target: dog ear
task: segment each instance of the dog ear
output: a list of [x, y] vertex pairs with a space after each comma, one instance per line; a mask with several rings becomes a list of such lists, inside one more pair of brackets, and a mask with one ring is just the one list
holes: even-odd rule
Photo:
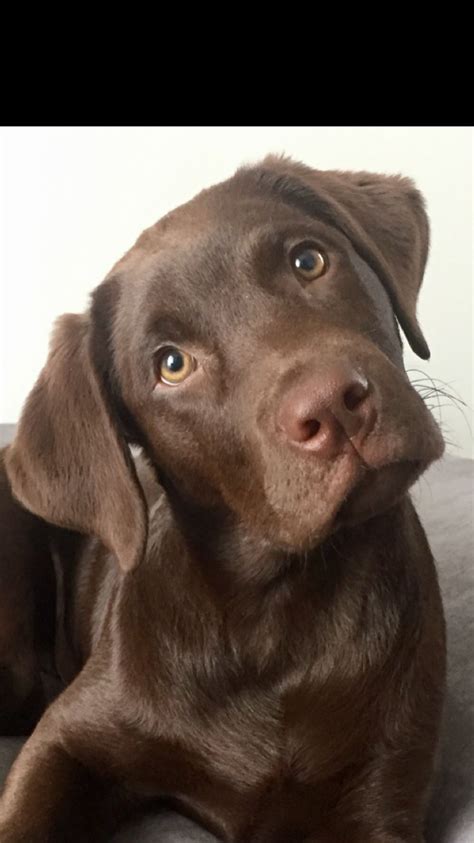
[[47, 362], [25, 404], [14, 441], [7, 452], [7, 470], [14, 495], [25, 507], [44, 519], [60, 526], [97, 536], [116, 555], [123, 570], [130, 570], [138, 564], [144, 552], [147, 534], [147, 517], [145, 503], [128, 447], [123, 437], [105, 385], [93, 362], [91, 348], [91, 315], [66, 314], [57, 321]]
[[314, 170], [289, 159], [270, 156], [263, 162], [263, 166], [295, 178], [308, 187], [319, 200], [318, 215], [340, 229], [350, 239], [357, 252], [374, 270], [387, 290], [396, 314], [413, 351], [423, 359], [429, 359], [430, 351], [416, 318], [416, 305], [429, 251], [429, 223], [422, 196], [411, 179], [400, 176], [389, 176], [364, 172], [324, 171]]

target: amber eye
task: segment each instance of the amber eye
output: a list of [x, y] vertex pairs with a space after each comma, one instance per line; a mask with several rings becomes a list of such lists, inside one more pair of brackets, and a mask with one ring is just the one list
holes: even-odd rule
[[298, 246], [292, 252], [290, 256], [291, 265], [298, 276], [307, 281], [311, 281], [316, 279], [323, 275], [327, 267], [326, 259], [323, 255], [317, 248], [309, 246], [302, 247]]
[[172, 386], [178, 385], [184, 381], [196, 368], [197, 362], [193, 356], [175, 347], [167, 346], [159, 351], [156, 357], [156, 369], [159, 380], [164, 384]]

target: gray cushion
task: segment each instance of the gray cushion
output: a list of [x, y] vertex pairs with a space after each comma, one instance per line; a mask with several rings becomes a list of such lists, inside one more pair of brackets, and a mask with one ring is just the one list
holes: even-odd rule
[[[448, 625], [449, 689], [445, 715], [445, 725], [441, 748], [440, 767], [434, 789], [427, 836], [428, 843], [474, 843], [474, 683], [472, 650], [474, 645], [473, 498], [474, 462], [469, 460], [447, 457], [426, 473], [414, 489], [413, 497], [428, 535], [437, 563]], [[152, 843], [212, 843], [213, 837], [186, 819], [176, 814], [167, 813], [140, 819], [114, 836], [114, 843]], [[0, 742], [0, 776], [5, 773], [19, 745], [18, 741], [3, 738]]]
[[428, 832], [429, 843], [473, 843], [474, 839], [474, 614], [474, 516], [473, 508], [474, 461], [449, 457], [438, 463], [422, 478], [414, 491], [413, 498], [428, 536], [437, 563], [448, 628], [448, 689], [440, 769], [433, 795]]

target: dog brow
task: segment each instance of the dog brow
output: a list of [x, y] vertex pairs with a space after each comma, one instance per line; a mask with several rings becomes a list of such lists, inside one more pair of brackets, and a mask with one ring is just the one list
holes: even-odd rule
[[147, 326], [147, 335], [154, 336], [158, 341], [187, 342], [197, 342], [202, 341], [204, 332], [201, 328], [200, 324], [197, 319], [186, 321], [180, 316], [176, 314], [167, 313], [163, 313], [157, 316], [153, 315], [150, 319]]
[[287, 174], [281, 174], [265, 168], [259, 168], [242, 172], [248, 179], [253, 181], [259, 188], [281, 200], [286, 204], [299, 210], [312, 217], [316, 216], [346, 234], [335, 218], [334, 210], [329, 202], [323, 197], [314, 192], [312, 188], [295, 177]]

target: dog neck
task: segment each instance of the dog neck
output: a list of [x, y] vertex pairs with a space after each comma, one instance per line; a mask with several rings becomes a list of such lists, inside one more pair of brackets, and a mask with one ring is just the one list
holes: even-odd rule
[[354, 548], [360, 543], [367, 548], [367, 533], [376, 529], [375, 519], [357, 527], [341, 529], [316, 546], [300, 551], [290, 551], [275, 546], [268, 540], [251, 533], [244, 523], [225, 507], [204, 507], [184, 497], [170, 484], [166, 489], [166, 499], [172, 530], [194, 568], [198, 568], [213, 591], [225, 601], [239, 595], [250, 596], [253, 592], [257, 596], [292, 589], [292, 585], [298, 583], [329, 599], [342, 580], [347, 578], [360, 562]]

